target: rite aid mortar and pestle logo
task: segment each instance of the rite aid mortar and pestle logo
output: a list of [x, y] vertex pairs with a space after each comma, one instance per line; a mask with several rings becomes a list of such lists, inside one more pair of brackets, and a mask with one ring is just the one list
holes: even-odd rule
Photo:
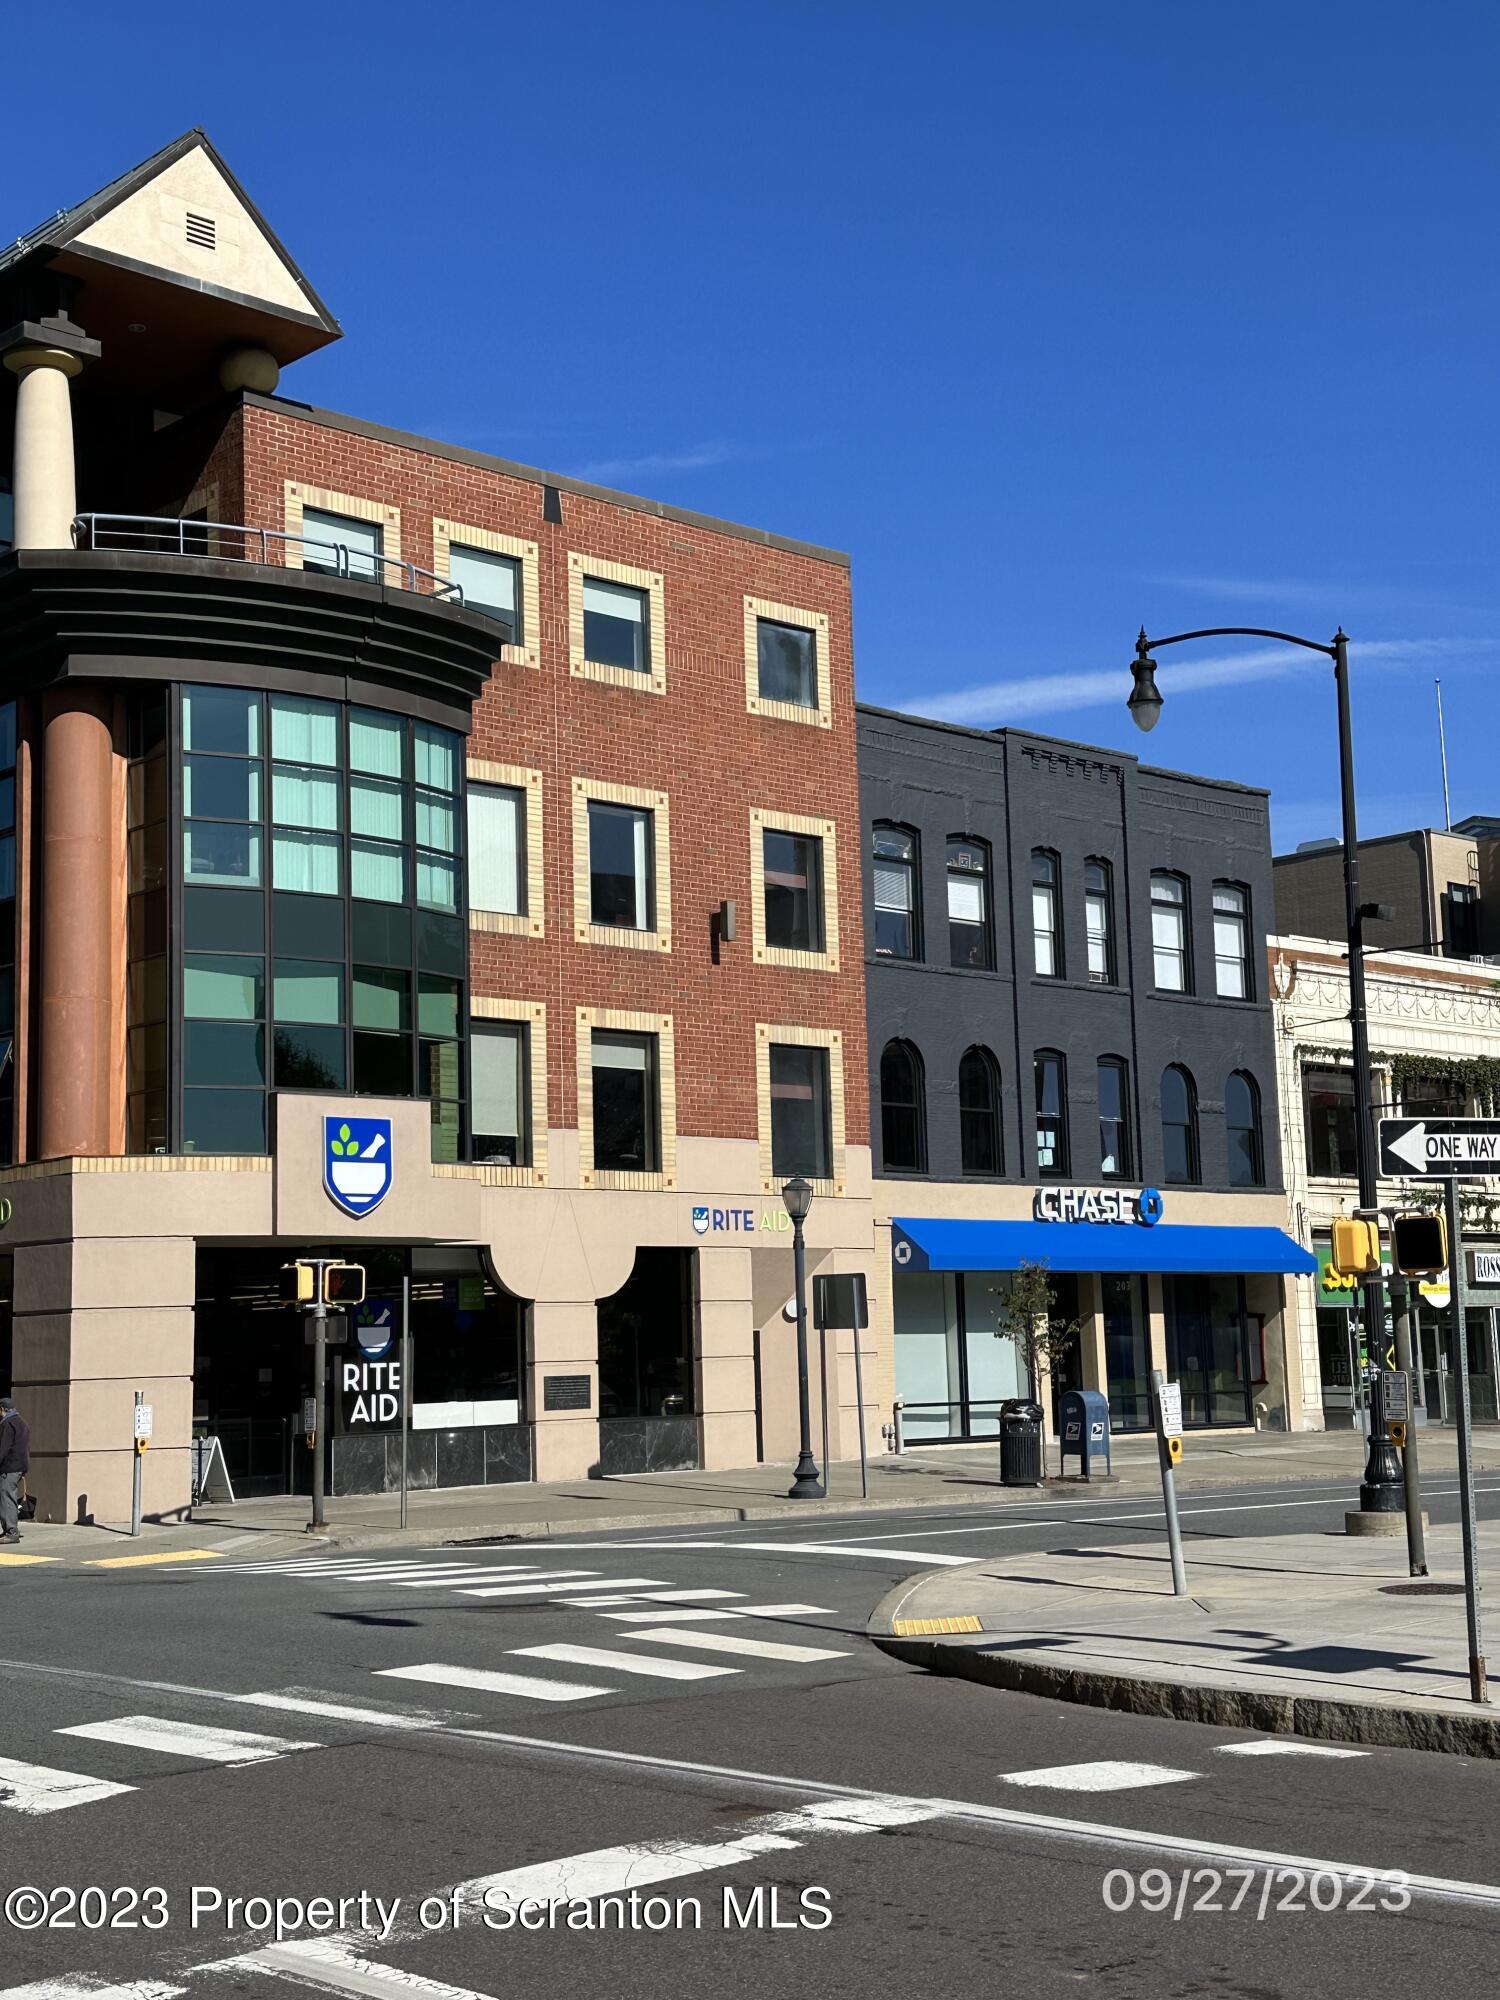
[[331, 1116], [323, 1117], [323, 1182], [328, 1195], [345, 1213], [357, 1218], [372, 1212], [388, 1192], [393, 1180], [392, 1127], [390, 1119]]

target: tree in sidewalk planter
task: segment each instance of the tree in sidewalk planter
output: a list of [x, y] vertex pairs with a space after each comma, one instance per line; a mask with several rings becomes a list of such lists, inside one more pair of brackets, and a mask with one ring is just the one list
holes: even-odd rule
[[[1026, 1376], [1028, 1399], [1037, 1403], [1041, 1369], [1051, 1369], [1071, 1351], [1081, 1335], [1078, 1320], [1059, 1316], [1048, 1266], [1045, 1261], [1022, 1262], [1008, 1285], [988, 1287], [995, 1302], [995, 1337], [1012, 1339]], [[1046, 1463], [1043, 1445], [1043, 1472]]]

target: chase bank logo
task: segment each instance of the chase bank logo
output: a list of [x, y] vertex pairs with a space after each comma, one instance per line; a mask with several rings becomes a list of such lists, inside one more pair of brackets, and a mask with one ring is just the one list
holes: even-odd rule
[[1164, 1202], [1161, 1194], [1157, 1189], [1147, 1187], [1141, 1190], [1136, 1202], [1136, 1211], [1137, 1219], [1142, 1225], [1150, 1227], [1161, 1221], [1164, 1211]]
[[333, 1116], [323, 1117], [323, 1184], [332, 1201], [351, 1217], [361, 1217], [372, 1211], [388, 1192], [393, 1180], [392, 1127], [389, 1119]]

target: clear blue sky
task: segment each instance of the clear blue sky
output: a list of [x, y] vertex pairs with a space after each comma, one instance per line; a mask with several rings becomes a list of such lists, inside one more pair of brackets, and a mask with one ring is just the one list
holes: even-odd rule
[[[1475, 1], [1221, 5], [1185, 0], [1060, 5], [516, 4], [209, 9], [161, 0], [143, 12], [89, 1], [68, 10], [64, 50], [24, 12], [9, 26], [3, 236], [86, 194], [192, 123], [205, 126], [345, 326], [348, 339], [285, 377], [291, 395], [851, 551], [861, 695], [982, 725], [1006, 722], [1142, 749], [1123, 708], [1134, 631], [1239, 622], [1354, 635], [1362, 830], [1442, 822], [1432, 680], [1445, 683], [1455, 814], [1500, 810], [1496, 532], [1500, 13]], [[1314, 655], [1221, 666], [1233, 649], [1212, 645], [1163, 655], [1164, 716], [1146, 754], [1157, 761], [1272, 787], [1279, 845], [1338, 830], [1332, 689]]]

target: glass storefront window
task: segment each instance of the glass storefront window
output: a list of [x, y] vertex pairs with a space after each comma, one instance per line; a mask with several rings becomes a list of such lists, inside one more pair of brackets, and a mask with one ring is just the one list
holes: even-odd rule
[[1195, 1276], [1169, 1275], [1163, 1279], [1167, 1367], [1167, 1376], [1182, 1384], [1184, 1421], [1189, 1427], [1244, 1426], [1251, 1422], [1251, 1372], [1248, 1352], [1244, 1279], [1233, 1275]]
[[257, 1021], [264, 1016], [264, 963], [260, 958], [216, 957], [191, 954], [184, 959], [184, 1015], [190, 1019], [238, 1021]]
[[1101, 1277], [1106, 1376], [1112, 1429], [1120, 1431], [1149, 1429], [1152, 1423], [1149, 1393], [1150, 1353], [1144, 1279], [1135, 1275], [1105, 1274]]
[[261, 751], [261, 696], [234, 689], [203, 686], [183, 690], [183, 746], [186, 751], [201, 750], [236, 756], [258, 756]]

